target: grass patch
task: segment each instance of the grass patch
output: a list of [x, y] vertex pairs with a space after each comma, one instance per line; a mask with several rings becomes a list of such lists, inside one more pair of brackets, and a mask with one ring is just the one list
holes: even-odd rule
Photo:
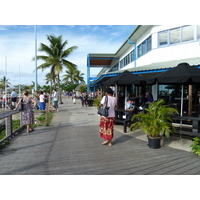
[[49, 126], [53, 118], [53, 114], [55, 114], [51, 111], [49, 111], [48, 116], [48, 124], [46, 124], [46, 113], [42, 113], [39, 117], [36, 117], [36, 126]]
[[[20, 128], [20, 120], [12, 120], [12, 132]], [[5, 127], [1, 127], [0, 134], [0, 140], [4, 138], [6, 136], [6, 132]]]

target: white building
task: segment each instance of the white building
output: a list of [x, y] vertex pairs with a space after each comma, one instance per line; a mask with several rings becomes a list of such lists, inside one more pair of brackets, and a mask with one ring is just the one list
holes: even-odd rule
[[[157, 73], [168, 70], [170, 68], [177, 66], [179, 63], [186, 62], [197, 67], [200, 66], [200, 25], [149, 25], [141, 26], [143, 25], [138, 25], [117, 51], [116, 53], [110, 54], [91, 54], [93, 53], [88, 54], [88, 87], [91, 83], [90, 74], [90, 67], [102, 67], [102, 69], [95, 81], [93, 78], [93, 86], [97, 86], [107, 79], [120, 73], [125, 70], [127, 70], [133, 73], [138, 74], [144, 77], [151, 77], [156, 75]], [[158, 90], [156, 85], [151, 87], [152, 93], [155, 99], [159, 98], [158, 97], [158, 91], [164, 88], [163, 86], [159, 86]]]

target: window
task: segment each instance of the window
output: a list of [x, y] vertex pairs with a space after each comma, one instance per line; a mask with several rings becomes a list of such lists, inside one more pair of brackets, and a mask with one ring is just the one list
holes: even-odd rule
[[180, 43], [180, 28], [178, 28], [170, 30], [170, 44], [173, 44]]
[[146, 52], [147, 47], [146, 42], [145, 40], [142, 44], [142, 54], [143, 56]]
[[125, 57], [126, 61], [126, 64], [124, 65], [128, 65], [130, 63], [129, 54]]
[[121, 70], [124, 66], [124, 60], [123, 58], [120, 62], [120, 68]]
[[140, 57], [148, 52], [152, 49], [151, 40], [152, 42], [151, 37], [150, 35], [150, 37], [143, 41], [137, 48], [138, 53], [138, 57]]
[[120, 63], [115, 64], [109, 71], [109, 72], [113, 72], [118, 70], [119, 64]]
[[[163, 31], [158, 33], [158, 42], [159, 46], [169, 45], [178, 44], [184, 42], [193, 41], [194, 39], [194, 26], [190, 25], [186, 25], [188, 26], [184, 26], [168, 30]], [[197, 36], [200, 40], [200, 26], [198, 26], [197, 32]]]
[[164, 31], [166, 32], [160, 32], [159, 35], [159, 46], [167, 45], [168, 43], [168, 31]]
[[141, 57], [142, 55], [142, 46], [140, 44], [138, 47], [138, 57]]
[[130, 52], [130, 62], [133, 62], [134, 60], [134, 50]]
[[149, 52], [152, 48], [151, 42], [151, 38], [150, 36], [147, 40], [147, 52]]
[[197, 39], [200, 39], [200, 25], [197, 25]]
[[193, 26], [185, 26], [183, 27], [182, 28], [182, 42], [185, 42], [194, 40], [194, 35]]

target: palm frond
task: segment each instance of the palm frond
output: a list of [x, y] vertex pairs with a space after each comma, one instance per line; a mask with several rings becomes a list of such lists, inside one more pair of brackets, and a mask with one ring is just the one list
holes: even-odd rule
[[39, 51], [45, 52], [48, 56], [52, 56], [53, 54], [53, 52], [51, 48], [46, 45], [42, 43], [40, 43], [40, 46], [38, 50]]
[[71, 54], [74, 50], [78, 49], [78, 46], [73, 46], [69, 48], [62, 52], [61, 57], [64, 58], [65, 58]]
[[67, 60], [63, 59], [62, 60], [63, 65], [64, 65], [68, 68], [72, 68], [77, 69], [77, 65], [76, 65], [73, 63]]

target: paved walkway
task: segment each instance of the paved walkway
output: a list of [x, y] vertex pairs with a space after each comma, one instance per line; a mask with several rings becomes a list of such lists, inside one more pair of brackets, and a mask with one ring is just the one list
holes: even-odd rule
[[188, 146], [192, 142], [189, 140], [185, 140], [173, 137], [169, 140], [164, 140], [164, 147], [157, 149], [150, 149], [147, 145], [146, 136], [138, 132], [134, 133], [130, 132], [123, 134], [122, 130], [122, 126], [115, 126], [115, 134], [112, 147], [101, 145], [102, 140], [99, 136], [98, 130], [99, 118], [96, 112], [96, 107], [81, 107], [78, 100], [76, 105], [73, 105], [71, 98], [64, 97], [64, 104], [60, 105], [60, 111], [55, 113], [51, 126], [47, 127], [37, 127], [35, 131], [31, 133], [27, 133], [23, 132], [11, 140], [9, 145], [1, 151], [0, 158], [0, 175], [20, 175], [24, 174], [31, 175], [77, 175], [75, 174], [84, 175], [114, 174], [116, 175], [141, 174], [155, 174], [159, 175], [166, 174], [200, 174], [200, 158], [191, 152]]

